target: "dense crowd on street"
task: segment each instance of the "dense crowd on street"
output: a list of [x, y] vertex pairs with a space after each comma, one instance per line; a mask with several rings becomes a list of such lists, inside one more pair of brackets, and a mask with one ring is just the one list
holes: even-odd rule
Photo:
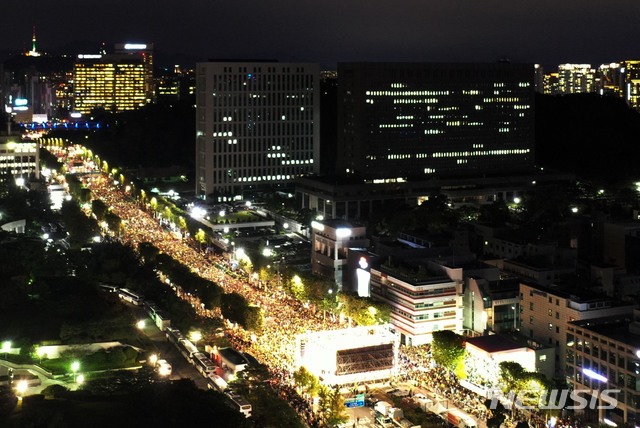
[[[313, 427], [319, 426], [317, 415], [313, 412], [311, 399], [301, 397], [295, 388], [293, 379], [297, 342], [297, 336], [306, 332], [344, 328], [348, 326], [334, 317], [325, 317], [322, 311], [301, 302], [283, 291], [281, 287], [265, 287], [257, 281], [251, 281], [249, 275], [241, 269], [236, 269], [234, 276], [229, 274], [232, 267], [228, 260], [209, 251], [203, 251], [189, 239], [179, 239], [171, 230], [148, 205], [134, 200], [124, 189], [114, 186], [113, 180], [104, 175], [84, 176], [84, 181], [94, 197], [100, 199], [122, 220], [122, 232], [115, 233], [104, 226], [103, 233], [112, 235], [136, 248], [142, 243], [149, 243], [191, 269], [199, 275], [221, 286], [226, 293], [235, 292], [245, 297], [250, 304], [260, 306], [264, 317], [263, 331], [258, 336], [235, 325], [228, 329], [227, 334], [233, 346], [239, 351], [249, 353], [268, 368], [272, 377], [270, 384], [279, 396], [286, 401]], [[461, 386], [455, 375], [434, 363], [429, 345], [416, 346], [401, 346], [398, 359], [399, 374], [395, 381], [407, 382], [433, 392], [439, 397], [481, 420], [486, 420], [490, 413], [485, 406], [485, 398]], [[175, 285], [160, 272], [163, 282], [173, 285], [180, 297], [188, 301], [200, 316], [222, 318], [219, 308], [204, 310], [197, 297], [181, 292], [179, 284]], [[565, 421], [557, 420], [556, 427], [580, 427], [579, 423], [569, 420]], [[548, 422], [539, 417], [530, 417], [529, 421], [532, 426], [546, 426]]]
[[[136, 248], [142, 243], [149, 243], [191, 269], [199, 275], [219, 285], [228, 293], [235, 292], [245, 297], [250, 304], [260, 306], [264, 317], [263, 329], [260, 335], [253, 334], [235, 325], [228, 331], [229, 337], [235, 348], [242, 352], [248, 352], [268, 368], [277, 381], [271, 383], [277, 393], [284, 397], [311, 426], [317, 426], [318, 422], [308, 401], [301, 398], [293, 386], [292, 374], [295, 369], [296, 336], [307, 332], [343, 328], [347, 326], [334, 317], [325, 317], [323, 313], [312, 306], [304, 304], [277, 287], [260, 287], [242, 270], [238, 269], [236, 276], [227, 273], [231, 266], [227, 260], [210, 252], [200, 251], [197, 247], [189, 245], [190, 240], [177, 238], [156, 216], [153, 211], [138, 204], [121, 189], [117, 189], [111, 180], [105, 176], [94, 175], [85, 177], [85, 183], [91, 191], [94, 198], [100, 199], [122, 220], [122, 232], [116, 234], [122, 241]], [[197, 297], [181, 292], [178, 283], [176, 289], [180, 297], [190, 302], [200, 316], [220, 317], [220, 309], [204, 310]], [[164, 281], [171, 279], [161, 276]], [[112, 230], [104, 232], [114, 234]]]

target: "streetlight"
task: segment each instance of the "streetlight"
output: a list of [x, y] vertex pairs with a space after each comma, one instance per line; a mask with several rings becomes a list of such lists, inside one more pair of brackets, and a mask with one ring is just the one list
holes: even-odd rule
[[74, 377], [74, 384], [76, 381], [76, 373], [79, 371], [80, 367], [80, 362], [78, 361], [73, 361], [71, 365], [71, 369], [73, 373]]
[[190, 338], [194, 343], [197, 346], [198, 341], [202, 339], [202, 335], [200, 331], [196, 330], [191, 332], [190, 333]]
[[16, 385], [16, 389], [17, 395], [20, 401], [22, 401], [22, 399], [26, 392], [28, 388], [28, 382], [25, 380], [20, 380]]
[[145, 320], [141, 320], [136, 323], [136, 327], [141, 330], [143, 330], [144, 329], [146, 324]]

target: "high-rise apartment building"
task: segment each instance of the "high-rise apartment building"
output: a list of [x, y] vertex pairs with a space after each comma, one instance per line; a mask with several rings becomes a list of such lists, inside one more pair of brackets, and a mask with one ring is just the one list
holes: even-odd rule
[[436, 177], [463, 177], [502, 174], [526, 174], [534, 168], [534, 64], [494, 63], [338, 63], [338, 173], [374, 180], [394, 178], [425, 179]]
[[209, 61], [196, 64], [196, 194], [202, 197], [214, 197], [220, 201], [232, 199], [247, 191], [290, 186], [294, 178], [316, 172], [319, 166], [319, 65], [309, 63], [244, 62]]
[[147, 94], [146, 89], [147, 69], [145, 64], [138, 58], [127, 55], [105, 54], [80, 54], [74, 65], [74, 111], [88, 115], [94, 108], [102, 108], [111, 112], [117, 112], [137, 109], [147, 104]]

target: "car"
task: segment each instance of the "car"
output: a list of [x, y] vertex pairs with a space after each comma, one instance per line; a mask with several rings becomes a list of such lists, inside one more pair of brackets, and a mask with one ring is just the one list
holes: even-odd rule
[[161, 359], [157, 361], [156, 365], [156, 369], [159, 375], [162, 376], [167, 376], [171, 375], [172, 371], [172, 366], [165, 359]]

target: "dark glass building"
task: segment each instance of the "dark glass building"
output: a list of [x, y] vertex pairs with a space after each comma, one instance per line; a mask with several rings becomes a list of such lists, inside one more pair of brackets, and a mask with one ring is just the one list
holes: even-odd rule
[[337, 174], [354, 176], [369, 181], [392, 179], [420, 180], [439, 178], [524, 174], [530, 173], [534, 167], [534, 64], [494, 63], [371, 63], [338, 63], [338, 145]]

